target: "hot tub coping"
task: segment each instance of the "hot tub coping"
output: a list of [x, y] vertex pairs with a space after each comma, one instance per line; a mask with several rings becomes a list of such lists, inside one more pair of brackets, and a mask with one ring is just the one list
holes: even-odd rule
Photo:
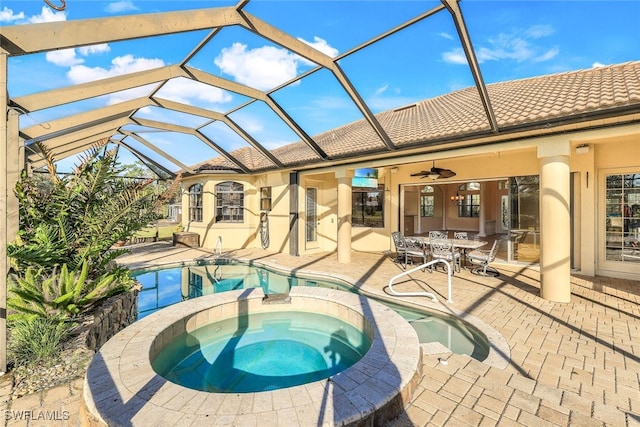
[[[217, 419], [233, 422], [253, 418], [263, 424], [266, 419], [290, 419], [297, 415], [298, 424], [318, 423], [321, 419], [325, 425], [351, 425], [369, 418], [377, 423], [394, 418], [409, 400], [422, 374], [422, 353], [416, 332], [409, 323], [391, 308], [360, 295], [332, 289], [303, 287], [291, 289], [289, 304], [263, 304], [264, 293], [260, 287], [209, 295], [179, 303], [158, 311], [136, 322], [113, 337], [97, 352], [88, 368], [84, 386], [84, 399], [87, 410], [100, 423], [108, 425], [153, 425], [157, 421], [180, 423], [190, 420], [211, 423]], [[179, 334], [217, 320], [235, 315], [241, 306], [250, 311], [291, 310], [309, 310], [337, 317], [362, 328], [372, 339], [371, 348], [362, 359], [347, 369], [324, 380], [269, 392], [245, 393], [215, 393], [193, 390], [167, 381], [152, 370], [151, 361], [168, 342]]]

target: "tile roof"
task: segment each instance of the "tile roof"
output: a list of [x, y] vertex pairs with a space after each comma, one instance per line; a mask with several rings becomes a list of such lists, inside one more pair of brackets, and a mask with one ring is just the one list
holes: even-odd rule
[[[544, 125], [558, 121], [577, 123], [587, 121], [604, 113], [616, 114], [621, 109], [633, 107], [640, 112], [640, 60], [621, 64], [491, 84], [486, 87], [500, 133], [506, 129], [524, 126]], [[397, 148], [429, 146], [492, 131], [476, 87], [471, 87], [375, 115]], [[367, 122], [363, 119], [320, 134], [313, 137], [314, 141], [332, 158], [387, 152], [387, 148]], [[286, 167], [323, 162], [307, 145], [299, 141], [271, 151]], [[250, 147], [237, 150], [230, 153], [250, 168], [258, 171], [272, 169], [274, 165], [255, 149]], [[235, 165], [221, 156], [198, 164], [197, 169], [203, 170], [238, 169]]]

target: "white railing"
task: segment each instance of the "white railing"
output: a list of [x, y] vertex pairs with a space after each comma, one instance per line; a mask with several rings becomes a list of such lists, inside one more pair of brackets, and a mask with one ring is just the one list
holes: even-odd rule
[[399, 292], [393, 289], [393, 282], [397, 279], [421, 269], [424, 269], [440, 262], [445, 264], [447, 269], [448, 283], [448, 298], [447, 302], [452, 303], [452, 274], [451, 265], [447, 261], [440, 259], [436, 259], [401, 273], [391, 278], [388, 283], [388, 287], [391, 294], [395, 296], [426, 296], [431, 298], [434, 302], [438, 302], [438, 301], [434, 294], [426, 291], [418, 292]]

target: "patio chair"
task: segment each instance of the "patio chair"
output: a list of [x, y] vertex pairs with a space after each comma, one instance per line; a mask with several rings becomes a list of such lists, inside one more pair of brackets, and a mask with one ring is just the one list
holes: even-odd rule
[[[460, 258], [461, 260], [460, 252], [455, 250], [453, 245], [453, 241], [448, 239], [431, 239], [430, 242], [431, 260], [440, 259], [446, 261], [452, 269], [453, 273], [456, 271], [460, 272], [461, 267]], [[437, 263], [432, 266], [437, 268]]]
[[476, 266], [472, 271], [475, 274], [483, 276], [491, 276], [495, 277], [499, 276], [498, 270], [489, 265], [495, 260], [497, 252], [499, 241], [496, 239], [493, 244], [492, 248], [489, 250], [476, 249], [468, 253], [467, 256], [468, 261]]
[[409, 261], [419, 257], [424, 265], [427, 261], [428, 251], [424, 248], [421, 240], [403, 237], [400, 232], [393, 232], [392, 237], [396, 251], [396, 262], [400, 262], [404, 259], [403, 266], [405, 269]]
[[448, 233], [445, 231], [429, 231], [429, 239], [447, 239], [448, 237]]
[[464, 231], [459, 231], [461, 232], [454, 232], [454, 239], [465, 239], [465, 240], [469, 239], [469, 235], [468, 232]]

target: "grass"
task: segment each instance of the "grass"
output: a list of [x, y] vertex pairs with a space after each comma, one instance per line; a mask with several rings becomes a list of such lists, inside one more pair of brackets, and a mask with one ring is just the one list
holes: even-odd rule
[[156, 231], [158, 234], [158, 240], [171, 240], [174, 232], [178, 231], [179, 225], [173, 224], [163, 224], [156, 226], [150, 227], [146, 227], [141, 230], [134, 235], [134, 239], [137, 238], [147, 238], [156, 236]]

